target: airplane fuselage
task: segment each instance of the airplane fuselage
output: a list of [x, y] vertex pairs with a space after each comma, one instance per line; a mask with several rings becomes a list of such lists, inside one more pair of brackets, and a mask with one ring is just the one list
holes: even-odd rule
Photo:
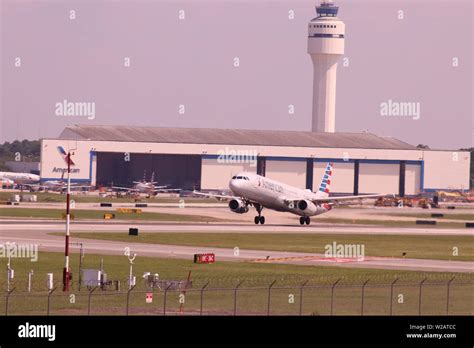
[[235, 196], [244, 197], [253, 202], [257, 202], [264, 207], [274, 210], [284, 212], [289, 212], [301, 216], [313, 216], [321, 214], [331, 210], [331, 206], [327, 204], [314, 205], [313, 211], [304, 211], [298, 207], [298, 201], [308, 201], [308, 204], [312, 204], [311, 200], [317, 198], [316, 194], [308, 190], [301, 189], [252, 173], [240, 173], [232, 178], [229, 183], [229, 188]]
[[12, 181], [16, 184], [30, 184], [39, 183], [40, 179], [40, 176], [35, 174], [26, 173], [6, 172], [0, 172], [0, 178], [3, 178], [8, 179]]

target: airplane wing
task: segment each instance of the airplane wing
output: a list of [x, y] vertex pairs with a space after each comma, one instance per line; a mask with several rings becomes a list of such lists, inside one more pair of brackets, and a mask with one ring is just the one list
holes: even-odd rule
[[222, 195], [210, 193], [207, 193], [196, 191], [194, 189], [193, 194], [202, 196], [211, 197], [222, 199], [241, 199], [241, 197], [234, 196], [228, 195]]
[[121, 187], [113, 186], [110, 188], [118, 190], [123, 190], [133, 192], [139, 191], [137, 189], [126, 187]]
[[178, 192], [182, 190], [180, 189], [156, 189], [158, 190], [153, 190], [154, 193], [161, 193], [174, 192]]
[[332, 202], [343, 201], [354, 200], [358, 199], [375, 198], [390, 196], [396, 197], [392, 194], [373, 194], [371, 195], [365, 195], [345, 196], [340, 196], [321, 198], [315, 198], [311, 199], [311, 201], [316, 202], [328, 202], [334, 201]]

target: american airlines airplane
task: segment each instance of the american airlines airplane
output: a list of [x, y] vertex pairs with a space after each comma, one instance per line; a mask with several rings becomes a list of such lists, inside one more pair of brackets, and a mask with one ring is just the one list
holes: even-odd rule
[[335, 202], [367, 198], [373, 198], [385, 196], [387, 194], [360, 195], [354, 196], [329, 197], [333, 163], [328, 163], [320, 185], [318, 191], [315, 193], [310, 190], [301, 189], [252, 173], [243, 172], [233, 176], [229, 183], [229, 187], [233, 195], [218, 195], [194, 191], [195, 194], [212, 197], [229, 199], [229, 207], [231, 211], [242, 214], [249, 212], [249, 206], [254, 206], [258, 214], [254, 219], [255, 224], [265, 224], [265, 218], [261, 213], [264, 207], [272, 210], [284, 212], [289, 212], [300, 216], [300, 225], [310, 225], [310, 217], [322, 214], [331, 210]]
[[12, 181], [16, 184], [28, 184], [39, 183], [40, 179], [40, 176], [35, 174], [27, 173], [5, 172], [0, 172], [0, 180], [5, 179]]

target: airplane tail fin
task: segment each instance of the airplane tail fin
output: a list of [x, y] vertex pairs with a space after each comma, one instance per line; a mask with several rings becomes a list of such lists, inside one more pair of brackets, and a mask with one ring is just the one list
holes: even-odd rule
[[332, 174], [333, 163], [327, 163], [322, 179], [322, 180], [317, 192], [316, 191], [316, 196], [319, 198], [325, 198], [329, 197]]
[[57, 150], [62, 157], [65, 163], [68, 164], [68, 161], [72, 167], [73, 166], [75, 165], [75, 164], [71, 158], [62, 146], [57, 146]]

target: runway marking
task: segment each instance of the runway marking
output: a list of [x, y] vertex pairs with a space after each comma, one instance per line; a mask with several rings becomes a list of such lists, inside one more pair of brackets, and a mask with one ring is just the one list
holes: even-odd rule
[[369, 257], [359, 258], [342, 258], [332, 257], [310, 256], [303, 256], [301, 257], [284, 257], [276, 258], [254, 259], [249, 261], [252, 262], [270, 263], [274, 262], [303, 261], [328, 262], [342, 263], [355, 262], [360, 262], [374, 260], [380, 260], [384, 258]]

